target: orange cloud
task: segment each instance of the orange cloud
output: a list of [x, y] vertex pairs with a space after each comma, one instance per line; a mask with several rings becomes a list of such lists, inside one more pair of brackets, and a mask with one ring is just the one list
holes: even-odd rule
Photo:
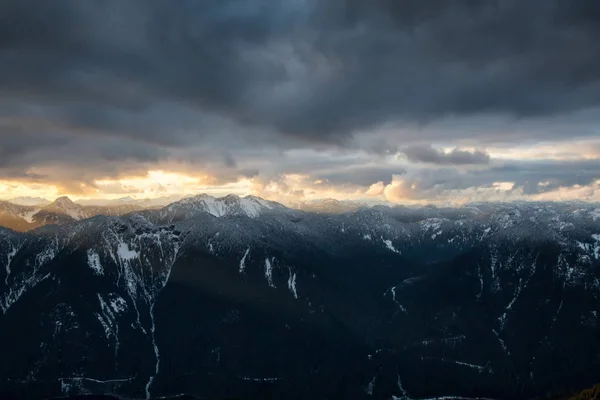
[[369, 188], [365, 193], [366, 196], [372, 197], [379, 196], [383, 194], [385, 189], [385, 186], [383, 181], [379, 181], [379, 182], [372, 184]]

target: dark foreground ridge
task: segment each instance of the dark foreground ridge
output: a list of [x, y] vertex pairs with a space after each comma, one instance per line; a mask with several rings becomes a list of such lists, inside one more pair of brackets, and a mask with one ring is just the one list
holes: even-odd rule
[[591, 388], [585, 389], [577, 393], [572, 393], [568, 395], [556, 396], [548, 400], [600, 400], [600, 383]]
[[[545, 400], [600, 400], [600, 383], [592, 388], [586, 389], [578, 393], [560, 396], [555, 396]], [[56, 398], [51, 400], [124, 400], [114, 396], [98, 395], [83, 395], [81, 396], [73, 396]], [[160, 398], [163, 400], [200, 400], [200, 398], [192, 396], [182, 395], [180, 396]], [[212, 399], [215, 400], [244, 400], [240, 398], [229, 398], [227, 399]]]
[[597, 383], [600, 366], [600, 208], [585, 203], [553, 204], [474, 205], [457, 209], [375, 208], [334, 215], [305, 213], [260, 200], [229, 197], [221, 203], [198, 196], [161, 209], [120, 216], [99, 216], [59, 225], [48, 225], [26, 233], [0, 229], [0, 397], [37, 399], [101, 393], [123, 399], [168, 398], [183, 393], [205, 399], [529, 399], [574, 392]]

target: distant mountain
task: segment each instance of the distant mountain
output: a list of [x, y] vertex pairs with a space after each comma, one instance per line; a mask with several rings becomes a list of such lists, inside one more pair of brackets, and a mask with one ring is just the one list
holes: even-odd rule
[[329, 198], [321, 199], [305, 201], [293, 201], [288, 204], [291, 207], [299, 210], [324, 214], [338, 214], [355, 211], [362, 208], [385, 207], [395, 207], [395, 204], [384, 201], [374, 200], [364, 200], [360, 201], [352, 200], [340, 200]]
[[82, 199], [75, 202], [78, 204], [88, 206], [109, 206], [130, 205], [134, 205], [141, 208], [160, 208], [176, 201], [181, 200], [182, 196], [173, 196], [154, 198], [146, 198], [136, 199], [129, 196], [115, 199]]
[[8, 201], [14, 204], [20, 205], [31, 206], [42, 206], [51, 203], [51, 201], [44, 198], [38, 197], [17, 197], [15, 198], [9, 199]]
[[75, 203], [66, 196], [58, 198], [53, 202], [43, 208], [46, 212], [58, 214], [67, 216], [74, 220], [79, 220], [87, 218], [91, 216], [91, 212], [87, 212], [85, 207]]
[[0, 226], [8, 227], [17, 231], [25, 231], [39, 226], [34, 221], [35, 214], [40, 211], [39, 207], [28, 206], [16, 204], [4, 201], [0, 201]]
[[331, 214], [339, 214], [341, 213], [355, 211], [362, 207], [367, 207], [366, 205], [358, 202], [342, 201], [334, 199], [322, 199], [318, 200], [295, 202], [289, 203], [292, 207], [303, 211], [320, 213]]
[[[334, 215], [301, 211], [253, 197], [199, 195], [156, 210], [145, 210], [121, 216], [99, 216], [22, 233], [0, 229], [0, 397], [36, 399], [85, 394], [107, 394], [123, 398], [161, 398], [183, 394], [202, 398], [389, 399], [530, 399], [577, 391], [597, 383], [600, 358], [600, 206], [583, 203], [474, 204], [458, 208], [374, 207]], [[73, 203], [63, 199], [48, 207], [59, 216], [84, 217]], [[23, 211], [7, 206], [15, 216]]]
[[43, 206], [26, 206], [0, 201], [0, 225], [18, 231], [25, 231], [47, 225], [56, 224], [60, 225], [72, 223], [76, 221], [99, 215], [104, 215], [108, 216], [117, 215], [122, 215], [143, 209], [139, 206], [126, 204], [111, 206], [84, 206], [73, 202], [67, 196], [56, 198], [55, 201]]
[[255, 218], [261, 215], [276, 212], [282, 212], [293, 213], [293, 211], [278, 203], [252, 196], [240, 197], [236, 195], [230, 195], [218, 198], [206, 194], [202, 194], [171, 203], [160, 208], [159, 204], [168, 198], [135, 200], [130, 198], [124, 198], [106, 202], [104, 205], [89, 205], [94, 200], [74, 202], [66, 196], [60, 197], [48, 204], [40, 207], [23, 206], [5, 202], [0, 202], [0, 225], [18, 231], [24, 231], [51, 224], [62, 225], [89, 218], [99, 215], [112, 216], [118, 216], [133, 212], [140, 212], [144, 210], [159, 210], [159, 212], [148, 214], [152, 220], [168, 222], [190, 218], [202, 213], [207, 213], [217, 217], [228, 215], [244, 215]]

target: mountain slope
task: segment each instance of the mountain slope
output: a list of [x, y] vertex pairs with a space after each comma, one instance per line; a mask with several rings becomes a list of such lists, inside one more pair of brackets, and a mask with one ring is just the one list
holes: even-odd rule
[[120, 217], [96, 217], [60, 226], [47, 226], [25, 234], [0, 229], [0, 353], [6, 355], [0, 365], [0, 394], [33, 398], [91, 393], [137, 398], [171, 396], [183, 392], [203, 398], [343, 398], [347, 399], [502, 398], [526, 399], [588, 387], [597, 381], [600, 349], [600, 220], [597, 206], [578, 203], [558, 204], [471, 205], [460, 209], [413, 209], [381, 207], [336, 215], [321, 215], [291, 210], [270, 204], [249, 213], [235, 197], [212, 200], [202, 197], [173, 207]]
[[131, 204], [122, 204], [110, 206], [84, 206], [73, 202], [68, 197], [64, 196], [57, 199], [53, 202], [43, 206], [28, 206], [16, 204], [8, 202], [0, 201], [0, 225], [18, 231], [27, 231], [42, 226], [53, 224], [62, 225], [89, 218], [99, 215], [113, 216], [114, 215], [122, 215], [143, 209], [143, 207]]
[[8, 227], [17, 231], [24, 231], [35, 228], [37, 225], [34, 221], [35, 214], [39, 212], [41, 208], [30, 206], [21, 205], [10, 203], [11, 202], [0, 201], [0, 226]]

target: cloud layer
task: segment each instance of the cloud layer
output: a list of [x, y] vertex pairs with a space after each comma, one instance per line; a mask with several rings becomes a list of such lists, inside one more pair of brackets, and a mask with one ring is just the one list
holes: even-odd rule
[[[395, 183], [395, 200], [461, 197], [457, 191], [492, 187], [497, 182], [515, 182], [511, 193], [524, 197], [595, 182], [600, 174], [595, 158], [530, 160], [520, 149], [550, 146], [567, 148], [577, 141], [598, 145], [600, 112], [600, 4], [594, 0], [480, 0], [409, 0], [400, 2], [392, 0], [228, 0], [182, 1], [156, 0], [56, 1], [8, 0], [0, 4], [0, 180], [56, 185], [61, 192], [85, 194], [102, 192], [96, 181], [146, 175], [149, 170], [163, 170], [200, 177], [214, 187], [254, 179], [257, 188], [284, 188], [291, 176], [303, 176], [303, 187], [289, 190], [296, 197], [313, 193], [371, 196]], [[499, 162], [487, 148], [506, 150], [514, 158]]]
[[455, 148], [448, 152], [437, 150], [429, 146], [410, 146], [400, 151], [404, 154], [409, 161], [419, 163], [427, 163], [441, 165], [463, 165], [486, 164], [490, 163], [490, 156], [485, 151], [477, 150], [472, 152]]

